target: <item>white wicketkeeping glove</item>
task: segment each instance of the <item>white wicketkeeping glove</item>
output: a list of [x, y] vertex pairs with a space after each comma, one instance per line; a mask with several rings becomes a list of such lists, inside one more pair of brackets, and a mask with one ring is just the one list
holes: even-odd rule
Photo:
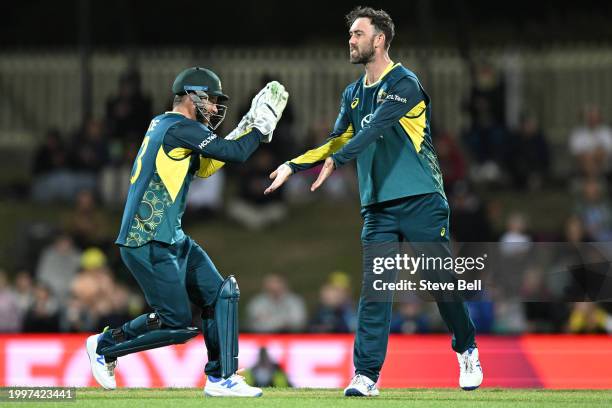
[[272, 81], [267, 84], [255, 97], [252, 102], [250, 112], [246, 115], [252, 118], [252, 126], [258, 129], [262, 134], [266, 136], [262, 142], [267, 143], [271, 142], [275, 128], [282, 115], [287, 103], [289, 95], [282, 84], [276, 81]]
[[248, 112], [241, 120], [236, 128], [229, 133], [225, 138], [227, 140], [235, 140], [239, 138], [248, 132], [253, 126], [253, 122], [252, 118], [250, 118]]

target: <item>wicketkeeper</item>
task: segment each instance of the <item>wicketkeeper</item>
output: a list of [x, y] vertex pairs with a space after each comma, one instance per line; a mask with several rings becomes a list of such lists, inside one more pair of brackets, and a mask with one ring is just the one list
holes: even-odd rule
[[181, 222], [190, 183], [194, 176], [208, 178], [227, 162], [245, 162], [262, 142], [268, 143], [287, 103], [288, 95], [283, 85], [275, 81], [267, 84], [254, 98], [249, 111], [234, 130], [224, 139], [213, 133], [225, 118], [227, 96], [223, 93], [219, 77], [211, 70], [195, 67], [184, 70], [177, 76], [172, 87], [174, 95], [173, 110], [155, 117], [147, 130], [132, 170], [129, 191], [117, 242], [122, 259], [139, 284], [152, 311], [122, 325], [88, 337], [86, 346], [93, 374], [97, 382], [106, 389], [116, 389], [115, 370], [118, 357], [140, 351], [185, 342], [200, 334], [200, 329], [192, 326], [191, 302], [201, 308], [201, 330], [206, 344], [208, 359], [205, 369], [207, 380], [204, 393], [209, 396], [235, 396], [254, 397], [263, 395], [261, 389], [249, 386], [236, 372], [238, 359], [238, 325], [237, 308], [239, 289], [234, 276], [223, 278], [205, 251], [182, 230]]

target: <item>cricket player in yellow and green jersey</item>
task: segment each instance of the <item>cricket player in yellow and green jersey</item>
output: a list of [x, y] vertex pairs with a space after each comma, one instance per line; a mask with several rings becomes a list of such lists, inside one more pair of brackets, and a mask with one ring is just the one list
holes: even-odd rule
[[[173, 109], [152, 119], [132, 168], [130, 186], [117, 242], [122, 259], [142, 289], [146, 300], [153, 311], [117, 327], [89, 337], [86, 346], [94, 379], [106, 389], [116, 389], [115, 368], [119, 357], [139, 351], [185, 342], [202, 332], [206, 344], [208, 361], [204, 370], [207, 376], [205, 395], [218, 396], [256, 397], [262, 395], [261, 389], [249, 386], [240, 375], [236, 375], [238, 355], [238, 328], [237, 305], [240, 293], [234, 276], [223, 278], [205, 251], [182, 230], [181, 218], [185, 209], [189, 185], [194, 176], [208, 177], [228, 162], [245, 162], [262, 142], [270, 142], [275, 128], [287, 103], [288, 94], [282, 85], [274, 81], [267, 84], [254, 98], [250, 109], [233, 132], [224, 138], [218, 137], [214, 132], [225, 117], [227, 96], [223, 93], [219, 77], [209, 69], [196, 67], [184, 70], [177, 76], [172, 87], [174, 98]], [[202, 309], [201, 330], [192, 326], [191, 302]]]
[[[364, 249], [364, 274], [358, 311], [358, 324], [354, 346], [355, 375], [343, 393], [347, 396], [375, 396], [379, 394], [376, 384], [385, 358], [392, 310], [392, 293], [382, 301], [369, 299], [366, 295], [372, 284], [372, 266], [367, 254], [367, 247], [376, 244], [407, 242], [424, 244], [425, 256], [450, 257], [449, 207], [443, 188], [442, 176], [430, 133], [431, 101], [414, 73], [389, 57], [388, 50], [394, 35], [394, 25], [386, 11], [358, 6], [346, 16], [349, 29], [350, 62], [365, 65], [365, 74], [346, 88], [342, 95], [339, 114], [332, 133], [325, 143], [280, 166], [270, 177], [274, 180], [265, 192], [269, 194], [283, 184], [291, 174], [323, 164], [322, 171], [310, 190], [316, 190], [337, 168], [355, 160], [359, 185], [362, 215], [364, 222], [361, 239]], [[436, 298], [441, 315], [453, 335], [452, 348], [456, 351], [460, 367], [459, 385], [466, 390], [476, 389], [481, 383], [483, 377], [475, 341], [475, 329], [465, 305], [461, 300], [443, 301]]]

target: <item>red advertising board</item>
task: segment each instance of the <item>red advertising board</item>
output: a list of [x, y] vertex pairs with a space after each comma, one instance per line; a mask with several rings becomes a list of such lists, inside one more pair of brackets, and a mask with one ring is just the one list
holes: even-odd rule
[[[484, 387], [603, 388], [612, 388], [612, 338], [608, 336], [530, 336], [513, 337], [478, 336], [478, 341], [482, 365], [485, 371]], [[26, 385], [33, 386], [94, 386], [84, 345], [86, 335], [54, 335], [0, 335], [0, 386]], [[298, 387], [343, 387], [352, 375], [352, 335], [241, 335], [240, 340], [240, 365], [246, 368], [255, 362], [260, 347], [265, 347], [287, 372], [292, 383]], [[457, 387], [458, 363], [447, 335], [430, 336], [391, 336], [386, 362], [379, 383], [381, 387]], [[199, 337], [186, 344], [146, 351], [120, 358], [117, 373], [118, 386], [131, 387], [198, 387], [204, 384], [203, 368], [206, 361], [205, 344]]]

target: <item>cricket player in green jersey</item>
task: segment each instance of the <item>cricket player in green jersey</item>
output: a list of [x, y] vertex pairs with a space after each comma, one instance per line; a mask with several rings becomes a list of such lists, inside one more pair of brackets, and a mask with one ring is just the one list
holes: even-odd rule
[[[117, 241], [122, 259], [142, 289], [146, 300], [153, 311], [117, 327], [89, 337], [86, 346], [94, 379], [107, 390], [116, 388], [114, 371], [119, 357], [139, 351], [185, 342], [203, 332], [209, 359], [204, 369], [207, 379], [204, 394], [210, 396], [254, 397], [262, 395], [261, 389], [249, 386], [240, 375], [236, 374], [238, 355], [238, 328], [237, 305], [240, 293], [234, 276], [223, 278], [205, 251], [182, 230], [181, 218], [185, 209], [189, 185], [194, 176], [209, 177], [227, 162], [245, 162], [262, 142], [270, 142], [275, 128], [287, 103], [288, 95], [283, 86], [275, 81], [268, 83], [253, 99], [250, 110], [242, 119], [237, 128], [224, 139], [213, 133], [225, 117], [227, 96], [223, 93], [220, 79], [213, 71], [195, 66], [185, 70], [177, 76], [172, 87], [174, 96], [173, 110], [157, 116], [151, 121], [133, 166], [127, 200]], [[192, 325], [191, 302], [201, 308], [201, 331]]]
[[[449, 206], [443, 189], [442, 176], [430, 133], [431, 101], [414, 73], [390, 59], [388, 52], [394, 33], [394, 25], [386, 11], [359, 6], [348, 14], [350, 63], [365, 65], [365, 74], [345, 89], [342, 96], [339, 115], [332, 133], [325, 143], [280, 166], [270, 176], [274, 181], [264, 193], [269, 194], [283, 184], [291, 174], [323, 164], [321, 173], [310, 189], [314, 191], [339, 167], [356, 160], [363, 220], [362, 243], [364, 247], [364, 276], [358, 310], [358, 324], [354, 346], [355, 376], [343, 393], [347, 396], [375, 396], [379, 394], [376, 384], [385, 358], [392, 310], [392, 294], [382, 302], [368, 299], [366, 292], [371, 289], [371, 267], [366, 260], [366, 248], [372, 244], [407, 242], [427, 243], [425, 256], [450, 256]], [[461, 300], [439, 301], [438, 306], [443, 318], [453, 335], [452, 348], [456, 351], [460, 367], [459, 383], [462, 389], [471, 390], [480, 386], [483, 377], [475, 341], [475, 330], [465, 305]]]

